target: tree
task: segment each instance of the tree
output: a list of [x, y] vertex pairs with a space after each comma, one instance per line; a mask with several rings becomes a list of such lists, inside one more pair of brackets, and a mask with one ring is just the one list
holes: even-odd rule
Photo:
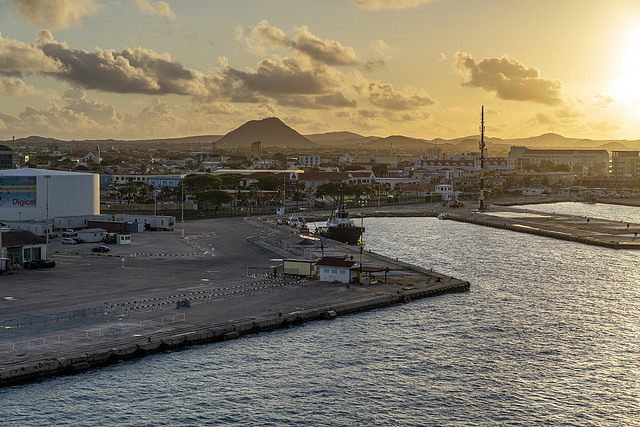
[[387, 175], [388, 173], [388, 167], [389, 165], [385, 163], [379, 163], [381, 164], [376, 164], [372, 166], [372, 171], [376, 177], [383, 177]]
[[198, 193], [196, 197], [199, 203], [213, 204], [218, 206], [224, 203], [229, 203], [234, 200], [234, 197], [226, 191], [218, 189], [214, 189], [208, 190]]
[[221, 181], [221, 188], [228, 189], [234, 189], [240, 185], [240, 181], [244, 175], [240, 174], [223, 174], [218, 176]]
[[278, 152], [273, 155], [274, 159], [278, 161], [283, 169], [286, 168], [287, 164], [287, 156], [279, 152]]
[[257, 206], [259, 201], [262, 197], [262, 191], [258, 188], [254, 186], [252, 186], [249, 191], [249, 199], [253, 200], [255, 206]]
[[279, 186], [284, 185], [284, 181], [282, 177], [280, 177], [275, 174], [271, 174], [266, 176], [258, 178], [257, 187], [263, 190], [269, 191], [273, 191]]
[[216, 189], [220, 189], [222, 186], [222, 182], [219, 177], [208, 174], [190, 174], [183, 179], [185, 191], [191, 194]]

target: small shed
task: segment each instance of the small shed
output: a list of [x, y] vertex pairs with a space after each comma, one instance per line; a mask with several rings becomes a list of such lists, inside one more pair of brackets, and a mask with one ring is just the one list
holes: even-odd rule
[[120, 234], [116, 235], [116, 243], [120, 245], [129, 244], [131, 244], [131, 235], [125, 234]]
[[320, 281], [324, 282], [328, 282], [351, 283], [353, 276], [357, 277], [357, 270], [355, 273], [349, 269], [357, 262], [349, 260], [346, 260], [340, 257], [324, 257], [316, 262], [316, 271], [318, 271]]

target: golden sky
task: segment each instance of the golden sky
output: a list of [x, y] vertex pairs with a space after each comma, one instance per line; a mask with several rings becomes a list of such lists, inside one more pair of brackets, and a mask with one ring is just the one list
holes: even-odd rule
[[303, 134], [345, 130], [367, 135], [387, 136], [397, 134], [422, 138], [454, 138], [478, 133], [481, 105], [485, 106], [488, 136], [507, 138], [529, 137], [552, 131], [568, 137], [599, 139], [640, 139], [640, 0], [363, 0], [0, 0], [0, 138], [36, 135], [65, 139], [139, 139], [227, 133], [247, 121], [275, 116]]

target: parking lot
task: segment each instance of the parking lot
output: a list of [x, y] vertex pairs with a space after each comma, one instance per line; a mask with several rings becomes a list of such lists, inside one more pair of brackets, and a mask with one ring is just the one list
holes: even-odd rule
[[50, 258], [56, 262], [56, 268], [32, 270], [20, 270], [0, 277], [0, 310], [3, 318], [7, 318], [97, 306], [119, 304], [124, 302], [161, 297], [179, 292], [189, 292], [218, 287], [230, 281], [237, 282], [250, 279], [242, 276], [246, 270], [263, 270], [273, 263], [272, 256], [246, 243], [245, 239], [257, 231], [241, 219], [219, 219], [188, 222], [184, 224], [184, 237], [181, 223], [177, 230], [133, 233], [131, 245], [109, 245], [111, 251], [107, 253], [92, 253], [91, 248], [102, 243], [61, 244], [62, 237], [50, 239]]

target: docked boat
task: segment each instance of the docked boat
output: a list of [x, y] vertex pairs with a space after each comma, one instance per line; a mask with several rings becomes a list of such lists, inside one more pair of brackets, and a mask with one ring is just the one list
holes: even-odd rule
[[327, 221], [327, 227], [321, 230], [320, 234], [328, 238], [352, 245], [357, 244], [361, 236], [364, 231], [364, 227], [355, 225], [355, 223], [349, 218], [349, 214], [343, 204], [340, 204], [331, 214]]

